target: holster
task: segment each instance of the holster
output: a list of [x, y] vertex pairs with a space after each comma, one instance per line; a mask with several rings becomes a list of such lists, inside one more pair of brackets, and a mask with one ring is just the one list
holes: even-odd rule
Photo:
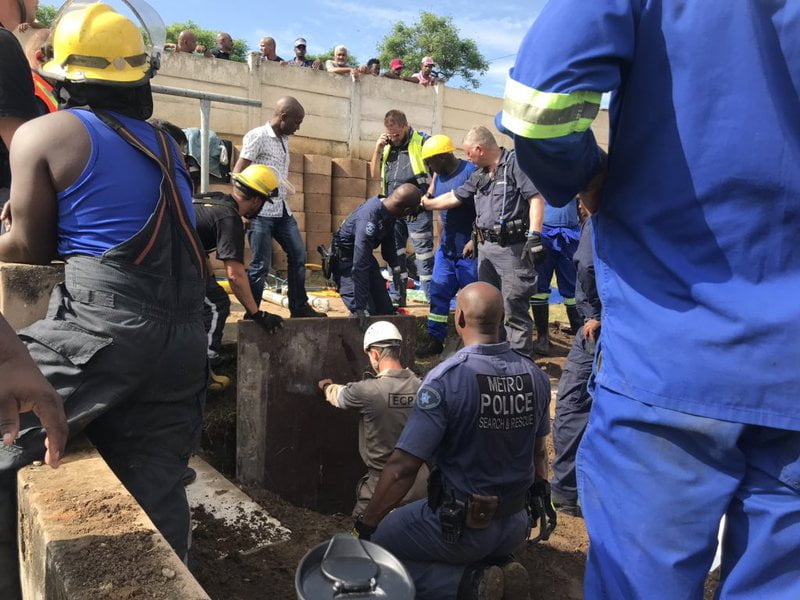
[[457, 500], [451, 494], [451, 498], [442, 503], [439, 512], [439, 519], [441, 524], [443, 540], [449, 544], [454, 544], [458, 542], [464, 527], [466, 511], [464, 502]]
[[335, 247], [329, 249], [323, 245], [319, 245], [317, 249], [321, 257], [322, 267], [322, 271], [324, 276], [328, 282], [331, 282], [338, 266], [338, 253]]
[[526, 241], [527, 225], [523, 219], [515, 219], [510, 221], [497, 224], [493, 226], [492, 231], [497, 242], [502, 248], [519, 242]]

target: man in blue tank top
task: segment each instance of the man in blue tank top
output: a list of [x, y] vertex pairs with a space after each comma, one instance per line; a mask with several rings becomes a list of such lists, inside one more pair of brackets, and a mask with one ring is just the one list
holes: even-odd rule
[[[603, 328], [595, 364], [592, 415], [577, 456], [579, 493], [591, 543], [585, 580], [586, 598], [699, 598], [714, 555], [720, 518], [726, 516], [719, 598], [800, 599], [800, 409], [800, 342], [800, 250], [800, 100], [800, 50], [797, 33], [800, 3], [796, 0], [755, 1], [619, 0], [563, 0], [547, 4], [524, 40], [507, 83], [503, 124], [514, 132], [520, 163], [551, 204], [564, 206], [579, 192], [592, 211], [597, 284], [603, 303]], [[589, 127], [605, 92], [611, 91], [609, 155], [600, 149]]]
[[[145, 47], [140, 27], [102, 3], [73, 5], [64, 12], [53, 27], [53, 60], [43, 66], [43, 74], [58, 81], [62, 96], [67, 95], [69, 108], [23, 124], [12, 146], [11, 232], [0, 237], [0, 260], [44, 265], [57, 257], [65, 261], [65, 282], [54, 288], [47, 317], [18, 332], [32, 357], [62, 398], [72, 436], [84, 430], [115, 473], [179, 555], [186, 558], [189, 535], [189, 511], [181, 479], [199, 438], [206, 383], [207, 363], [202, 312], [206, 269], [202, 246], [195, 232], [190, 180], [176, 145], [166, 134], [145, 122], [153, 110], [149, 81], [158, 65], [158, 53]], [[16, 469], [44, 455], [44, 430], [31, 413], [21, 417], [18, 455], [0, 454], [0, 562], [16, 563], [14, 505]], [[16, 575], [0, 578], [0, 597], [18, 598]], [[164, 24], [142, 22], [150, 40]]]
[[[421, 358], [442, 353], [446, 333], [451, 301], [459, 290], [477, 280], [477, 262], [471, 237], [475, 216], [475, 208], [471, 198], [441, 212], [442, 234], [435, 258], [429, 296], [431, 304], [427, 327], [428, 338], [416, 349], [416, 355]], [[445, 194], [456, 189], [465, 183], [476, 167], [471, 162], [459, 159], [454, 154], [455, 148], [450, 138], [444, 135], [435, 135], [425, 141], [422, 150], [422, 157], [429, 169], [435, 174], [432, 184], [432, 189], [423, 200], [423, 209], [426, 201]]]
[[[465, 287], [458, 296], [455, 318], [456, 329], [466, 347], [428, 373], [417, 394], [417, 402], [394, 451], [385, 466], [373, 496], [362, 517], [356, 521], [355, 531], [386, 548], [402, 561], [414, 580], [418, 599], [445, 600], [468, 598], [519, 600], [528, 598], [528, 575], [520, 564], [509, 560], [509, 555], [528, 537], [530, 526], [525, 508], [527, 495], [534, 481], [547, 479], [546, 438], [550, 431], [549, 409], [550, 388], [547, 376], [528, 357], [512, 349], [509, 343], [498, 341], [505, 307], [501, 292], [487, 282], [476, 282]], [[428, 498], [394, 509], [410, 488], [423, 462], [436, 463], [428, 487]]]

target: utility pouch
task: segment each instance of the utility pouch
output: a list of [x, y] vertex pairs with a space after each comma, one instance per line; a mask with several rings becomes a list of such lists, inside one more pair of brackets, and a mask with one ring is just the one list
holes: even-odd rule
[[499, 500], [497, 496], [487, 496], [471, 494], [467, 506], [465, 524], [468, 529], [484, 529], [488, 527], [495, 515], [498, 506]]
[[465, 502], [452, 499], [442, 505], [439, 513], [439, 517], [442, 529], [443, 540], [449, 544], [457, 544], [463, 530], [465, 519]]
[[434, 466], [430, 471], [427, 487], [428, 499], [428, 504], [431, 510], [436, 511], [441, 505], [443, 498], [443, 484], [441, 472], [438, 467]]
[[494, 225], [492, 230], [497, 237], [498, 243], [502, 248], [526, 240], [527, 226], [523, 219], [514, 219], [514, 220]]
[[475, 245], [477, 251], [477, 244], [485, 242], [485, 237], [483, 232], [477, 225], [473, 224], [472, 235], [472, 239]]

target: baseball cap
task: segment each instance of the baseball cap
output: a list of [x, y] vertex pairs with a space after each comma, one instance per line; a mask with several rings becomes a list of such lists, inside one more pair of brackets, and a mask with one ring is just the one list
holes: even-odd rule
[[294, 43], [294, 47], [301, 46], [299, 45], [306, 46], [307, 46], [307, 41], [303, 38], [301, 37], [296, 39]]
[[427, 56], [422, 59], [421, 64], [422, 66], [429, 65], [434, 65], [435, 63], [431, 57]]
[[405, 66], [403, 61], [399, 58], [395, 58], [390, 61], [390, 68], [391, 70], [395, 70], [397, 68], [402, 68]]

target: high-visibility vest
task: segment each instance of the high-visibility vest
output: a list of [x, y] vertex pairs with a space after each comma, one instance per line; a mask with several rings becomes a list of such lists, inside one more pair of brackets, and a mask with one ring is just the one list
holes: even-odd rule
[[58, 103], [53, 92], [54, 90], [53, 86], [51, 85], [36, 72], [32, 71], [32, 75], [35, 95], [43, 101], [50, 113], [58, 111]]
[[[408, 146], [408, 151], [412, 170], [417, 180], [418, 184], [423, 184], [427, 176], [427, 170], [421, 155], [422, 146], [426, 138], [421, 132], [416, 131], [412, 131]], [[384, 147], [383, 151], [381, 171], [381, 194], [385, 197], [387, 192], [386, 169], [386, 164], [391, 148], [391, 144], [387, 143]]]

